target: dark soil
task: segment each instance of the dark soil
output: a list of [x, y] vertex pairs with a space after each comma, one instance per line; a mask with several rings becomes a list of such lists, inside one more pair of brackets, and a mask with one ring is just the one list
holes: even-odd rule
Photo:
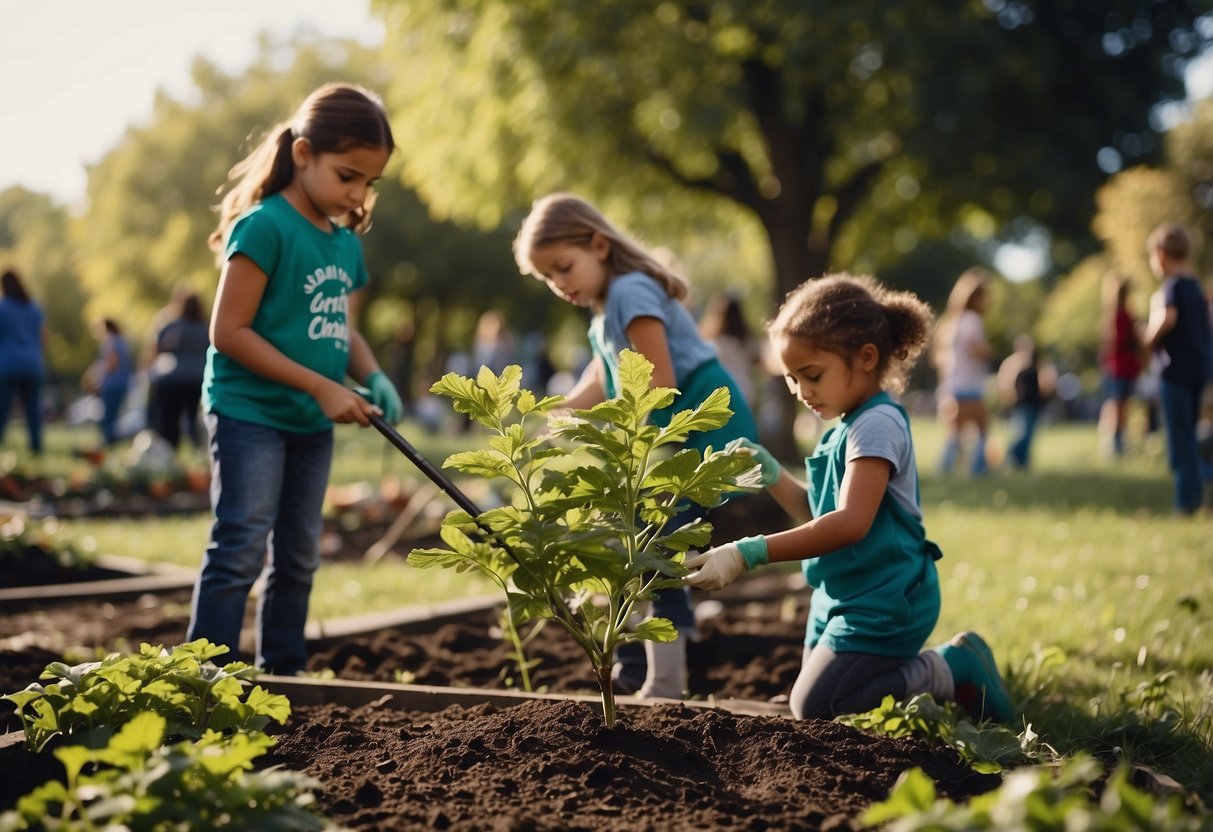
[[[580, 702], [535, 701], [514, 707], [450, 708], [439, 713], [405, 712], [373, 705], [354, 710], [338, 706], [297, 707], [265, 765], [279, 764], [314, 775], [321, 783], [318, 807], [340, 824], [355, 830], [605, 830], [860, 829], [858, 817], [870, 803], [884, 798], [902, 770], [922, 766], [946, 796], [960, 800], [996, 787], [999, 778], [974, 774], [949, 750], [913, 741], [877, 739], [836, 723], [750, 716], [672, 704], [621, 707], [617, 728], [606, 730], [600, 709]], [[769, 700], [786, 695], [799, 669], [807, 591], [789, 593], [786, 579], [770, 569], [764, 578], [698, 603], [700, 638], [688, 645], [692, 696]], [[313, 649], [312, 670], [332, 669], [341, 678], [479, 687], [517, 686], [517, 672], [500, 637], [496, 615], [490, 612], [415, 632], [404, 628], [319, 644]], [[188, 615], [188, 591], [118, 603], [88, 601], [31, 612], [0, 615], [0, 643], [15, 648], [0, 652], [0, 693], [22, 689], [67, 648], [183, 642]], [[590, 692], [594, 687], [584, 655], [556, 625], [549, 623], [528, 647], [536, 686], [551, 692]], [[48, 777], [61, 776], [52, 757], [14, 747], [0, 749], [0, 811]], [[0, 727], [13, 731], [11, 709], [0, 703]]]
[[917, 765], [937, 782], [941, 793], [958, 801], [997, 787], [999, 778], [973, 773], [951, 751], [917, 742], [875, 738], [837, 723], [748, 716], [672, 704], [625, 709], [615, 730], [606, 729], [600, 711], [577, 702], [532, 702], [502, 710], [488, 705], [466, 709], [454, 707], [438, 713], [403, 712], [370, 706], [353, 710], [333, 705], [297, 711], [272, 753], [271, 762], [310, 773], [323, 783], [317, 802], [336, 822], [355, 830], [673, 830], [860, 829], [858, 818], [872, 802], [883, 800], [901, 772]]

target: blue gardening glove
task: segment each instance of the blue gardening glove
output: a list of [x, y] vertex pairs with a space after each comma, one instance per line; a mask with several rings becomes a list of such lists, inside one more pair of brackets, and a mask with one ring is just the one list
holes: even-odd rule
[[688, 585], [707, 590], [721, 589], [745, 572], [755, 567], [769, 562], [766, 538], [760, 535], [738, 540], [690, 557], [684, 561], [684, 566], [697, 570], [683, 580]]
[[740, 438], [729, 444], [733, 449], [749, 454], [761, 468], [761, 482], [764, 487], [768, 487], [774, 484], [779, 480], [782, 469], [781, 465], [764, 446], [745, 438]]
[[393, 383], [382, 370], [377, 370], [365, 379], [369, 400], [383, 411], [385, 421], [392, 424], [398, 423], [403, 418], [403, 403]]

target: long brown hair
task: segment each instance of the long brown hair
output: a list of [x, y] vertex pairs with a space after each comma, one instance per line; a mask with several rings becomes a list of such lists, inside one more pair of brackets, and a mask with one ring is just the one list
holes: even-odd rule
[[566, 193], [554, 193], [537, 200], [533, 205], [513, 244], [515, 260], [521, 272], [542, 279], [535, 271], [532, 259], [533, 253], [544, 246], [560, 243], [569, 243], [588, 248], [595, 234], [602, 236], [610, 243], [610, 251], [606, 262], [611, 278], [634, 271], [642, 272], [660, 283], [669, 296], [679, 300], [685, 299], [690, 291], [686, 279], [662, 262], [640, 244], [608, 221], [600, 211], [582, 198]]
[[977, 302], [983, 294], [989, 291], [990, 276], [988, 271], [981, 267], [971, 267], [961, 274], [954, 285], [949, 295], [944, 313], [940, 317], [936, 331], [932, 358], [937, 367], [947, 360], [952, 348], [952, 335], [957, 320], [963, 312], [974, 309]]
[[[233, 185], [223, 198], [218, 210], [220, 217], [217, 227], [208, 238], [209, 247], [220, 255], [225, 245], [227, 233], [238, 217], [252, 205], [287, 188], [296, 173], [291, 147], [297, 138], [305, 139], [314, 154], [341, 153], [356, 147], [385, 148], [391, 153], [396, 145], [381, 101], [375, 94], [359, 86], [340, 83], [331, 83], [320, 87], [307, 97], [291, 119], [272, 128], [257, 148], [230, 170], [229, 180]], [[362, 232], [369, 226], [375, 196], [372, 190], [365, 203], [337, 223]]]

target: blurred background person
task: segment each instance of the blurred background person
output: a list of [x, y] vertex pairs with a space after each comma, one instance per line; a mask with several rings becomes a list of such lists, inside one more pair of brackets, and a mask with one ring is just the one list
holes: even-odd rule
[[187, 292], [175, 302], [175, 314], [159, 328], [154, 337], [154, 352], [149, 369], [149, 426], [174, 448], [178, 447], [183, 430], [197, 449], [203, 447], [198, 418], [202, 384], [209, 344], [208, 323], [203, 313], [200, 299], [196, 293]]
[[1007, 462], [1015, 468], [1024, 469], [1029, 467], [1031, 446], [1038, 426], [1039, 417], [1055, 388], [1057, 372], [1053, 366], [1042, 364], [1039, 352], [1032, 337], [1022, 333], [1014, 340], [1014, 352], [1003, 361], [999, 368], [997, 379], [1000, 398], [1009, 409], [1010, 438], [1007, 450]]
[[1139, 325], [1127, 307], [1132, 284], [1122, 275], [1110, 274], [1105, 278], [1104, 289], [1105, 296], [1100, 349], [1100, 364], [1103, 377], [1104, 397], [1099, 414], [1098, 431], [1101, 449], [1108, 455], [1118, 457], [1124, 454], [1125, 448], [1124, 434], [1126, 430], [1129, 405], [1143, 368], [1144, 351]]
[[946, 431], [945, 444], [938, 468], [943, 474], [951, 473], [961, 453], [966, 429], [971, 427], [976, 436], [969, 453], [969, 470], [975, 477], [987, 471], [986, 451], [988, 416], [984, 395], [993, 354], [985, 335], [984, 315], [989, 303], [989, 276], [985, 269], [975, 267], [965, 271], [953, 286], [936, 332], [933, 359], [939, 374], [938, 397], [938, 416]]
[[29, 450], [36, 455], [42, 452], [42, 417], [41, 400], [44, 372], [43, 351], [46, 337], [44, 315], [41, 309], [30, 297], [17, 273], [7, 269], [0, 280], [0, 445], [3, 444], [8, 421], [15, 399], [20, 398], [24, 408]]
[[120, 325], [113, 318], [104, 318], [93, 325], [94, 335], [100, 343], [100, 356], [85, 374], [84, 384], [87, 391], [97, 394], [101, 401], [102, 409], [99, 425], [104, 446], [109, 446], [118, 440], [117, 421], [130, 386], [133, 374], [133, 364], [129, 345], [123, 335]]

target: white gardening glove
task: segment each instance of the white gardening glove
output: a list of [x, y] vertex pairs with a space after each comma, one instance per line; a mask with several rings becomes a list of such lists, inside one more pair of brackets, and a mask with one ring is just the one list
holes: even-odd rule
[[706, 590], [715, 590], [723, 588], [745, 572], [754, 567], [768, 562], [766, 539], [762, 536], [753, 536], [723, 545], [685, 559], [684, 564], [687, 568], [698, 570], [684, 578], [685, 584]]
[[751, 456], [761, 469], [761, 482], [764, 487], [769, 487], [779, 480], [782, 470], [782, 466], [767, 449], [760, 444], [745, 438], [739, 438], [728, 443], [725, 450], [739, 452]]

